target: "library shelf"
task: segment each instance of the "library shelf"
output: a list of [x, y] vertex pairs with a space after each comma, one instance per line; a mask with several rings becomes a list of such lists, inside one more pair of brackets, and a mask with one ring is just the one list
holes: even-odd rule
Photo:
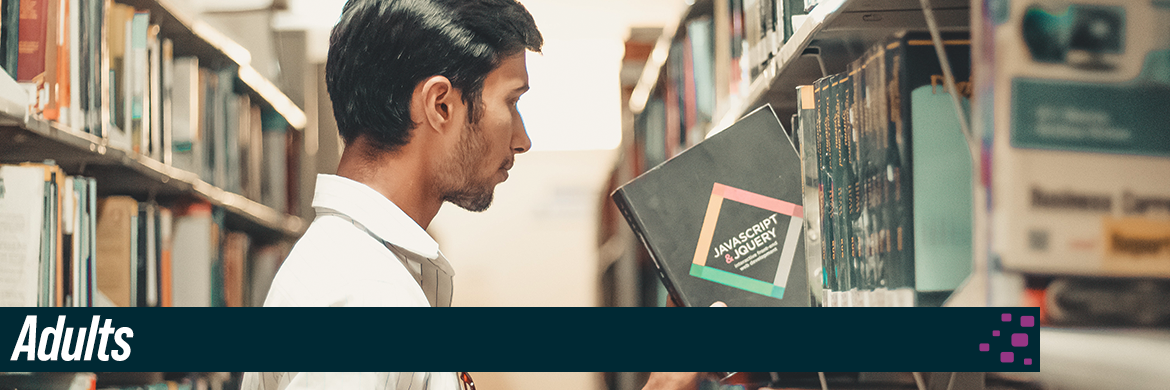
[[[921, 4], [916, 0], [829, 0], [818, 3], [800, 25], [794, 27], [792, 36], [765, 65], [763, 71], [752, 81], [746, 94], [718, 120], [708, 137], [728, 127], [745, 114], [766, 103], [771, 103], [779, 118], [790, 118], [796, 111], [795, 87], [806, 85], [823, 76], [844, 72], [849, 63], [864, 53], [866, 49], [898, 31], [926, 31], [927, 27]], [[969, 2], [964, 0], [934, 0], [931, 4], [940, 29], [944, 32], [969, 31]]]
[[285, 214], [238, 194], [232, 193], [206, 183], [195, 174], [167, 165], [148, 157], [109, 145], [106, 139], [65, 127], [41, 119], [29, 117], [22, 112], [12, 112], [10, 103], [0, 108], [0, 163], [53, 160], [68, 172], [94, 177], [98, 182], [99, 195], [119, 194], [136, 196], [141, 199], [189, 196], [196, 196], [226, 209], [228, 226], [255, 234], [259, 237], [275, 239], [298, 237], [308, 225], [302, 218]]
[[[99, 195], [131, 195], [140, 199], [198, 197], [227, 210], [225, 223], [229, 229], [245, 231], [262, 241], [296, 239], [307, 227], [307, 222], [301, 218], [267, 206], [239, 194], [227, 191], [201, 180], [197, 174], [170, 166], [150, 157], [110, 145], [109, 140], [29, 113], [29, 108], [19, 102], [26, 92], [4, 74], [0, 84], [0, 136], [0, 164], [52, 160], [71, 174], [79, 174], [97, 178]], [[240, 91], [248, 95], [253, 103], [276, 112], [295, 130], [303, 130], [307, 122], [305, 113], [274, 84], [259, 73], [251, 64], [251, 55], [246, 49], [203, 22], [187, 16], [168, 0], [118, 0], [119, 3], [150, 11], [152, 22], [159, 24], [161, 34], [174, 41], [174, 57], [194, 56], [198, 58], [200, 66], [215, 69], [236, 68]]]
[[305, 113], [269, 80], [263, 77], [251, 64], [251, 55], [248, 50], [202, 21], [187, 16], [177, 7], [168, 0], [118, 0], [119, 3], [150, 11], [153, 18], [159, 22], [161, 33], [174, 41], [175, 56], [197, 56], [201, 63], [216, 69], [232, 65], [237, 66], [239, 79], [247, 91], [264, 105], [275, 110], [295, 129], [303, 130], [307, 122]]

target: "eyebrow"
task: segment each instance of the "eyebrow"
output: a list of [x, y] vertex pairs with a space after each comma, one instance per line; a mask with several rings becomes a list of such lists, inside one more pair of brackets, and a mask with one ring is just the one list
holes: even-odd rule
[[526, 83], [525, 84], [519, 87], [514, 89], [513, 92], [518, 92], [522, 93], [526, 92], [530, 89], [530, 85]]

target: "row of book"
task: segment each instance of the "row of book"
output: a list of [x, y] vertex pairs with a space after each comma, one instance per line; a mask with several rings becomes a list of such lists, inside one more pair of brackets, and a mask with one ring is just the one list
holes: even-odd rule
[[174, 42], [159, 25], [163, 16], [108, 0], [5, 0], [0, 8], [0, 65], [28, 92], [30, 112], [79, 131], [107, 139], [111, 147], [131, 151], [199, 175], [203, 181], [283, 211], [287, 209], [287, 122], [271, 108], [253, 101], [239, 87], [237, 67], [232, 64], [210, 68], [194, 56], [177, 56]]
[[[661, 80], [647, 102], [636, 129], [645, 150], [646, 166], [654, 166], [704, 139], [717, 115], [717, 105], [723, 101], [729, 108], [746, 97], [751, 83], [760, 73], [764, 66], [778, 51], [804, 16], [806, 8], [803, 1], [785, 0], [730, 0], [726, 3], [727, 11], [695, 16], [686, 20], [671, 45]], [[722, 48], [730, 53], [730, 63], [716, 63], [716, 52]], [[719, 30], [728, 29], [727, 41], [718, 41]]]
[[[805, 207], [811, 233], [806, 236], [806, 251], [809, 261], [821, 261], [824, 306], [903, 305], [929, 305], [929, 294], [955, 290], [971, 270], [972, 159], [951, 98], [944, 87], [938, 57], [928, 35], [902, 33], [869, 49], [862, 57], [851, 63], [846, 72], [821, 78], [812, 85], [798, 87], [799, 110], [793, 122], [803, 160]], [[964, 102], [969, 98], [970, 44], [966, 36], [948, 36], [943, 43]], [[905, 291], [913, 292], [914, 299], [903, 299]]]
[[807, 10], [811, 9], [812, 5], [806, 6], [806, 0], [743, 0], [744, 6], [744, 36], [748, 59], [747, 64], [752, 80], [760, 74], [769, 60], [777, 54], [782, 46], [792, 35], [796, 27], [802, 22]]
[[252, 247], [248, 234], [226, 229], [224, 210], [203, 201], [183, 200], [163, 204], [150, 200], [141, 202], [127, 196], [98, 196], [98, 182], [91, 178], [69, 175], [51, 162], [0, 166], [0, 252], [0, 279], [0, 306], [90, 307], [95, 306], [139, 307], [174, 306], [202, 307], [261, 305], [285, 251], [280, 244]]

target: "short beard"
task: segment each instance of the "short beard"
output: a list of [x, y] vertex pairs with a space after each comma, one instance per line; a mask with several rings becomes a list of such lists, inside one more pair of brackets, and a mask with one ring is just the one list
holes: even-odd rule
[[493, 200], [494, 186], [490, 177], [481, 181], [475, 178], [476, 171], [480, 168], [487, 152], [485, 142], [478, 126], [473, 123], [468, 123], [462, 135], [454, 153], [441, 167], [441, 175], [439, 189], [443, 201], [448, 202], [472, 212], [482, 212], [489, 208]]

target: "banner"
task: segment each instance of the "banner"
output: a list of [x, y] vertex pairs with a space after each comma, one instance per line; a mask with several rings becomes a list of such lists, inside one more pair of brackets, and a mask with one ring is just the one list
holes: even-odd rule
[[82, 371], [86, 372], [353, 371], [545, 371], [880, 372], [884, 371], [915, 372], [1039, 372], [1039, 308], [1, 308], [0, 339], [4, 344], [0, 372]]

